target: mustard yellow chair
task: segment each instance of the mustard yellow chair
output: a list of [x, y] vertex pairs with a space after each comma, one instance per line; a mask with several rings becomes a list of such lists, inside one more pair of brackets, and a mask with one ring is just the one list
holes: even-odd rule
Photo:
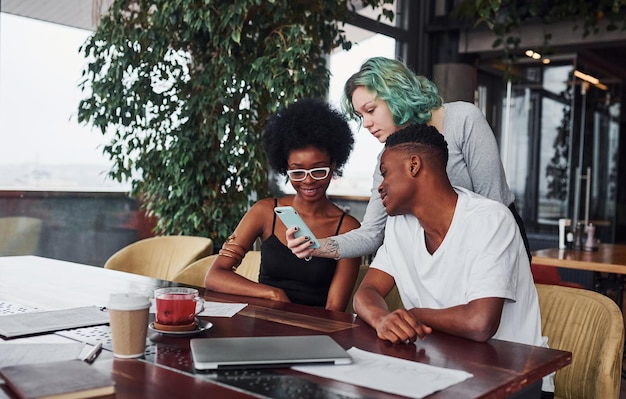
[[[403, 306], [397, 286], [394, 286], [393, 288], [386, 297], [385, 300], [390, 311], [397, 309], [404, 307]], [[361, 265], [359, 271], [352, 293], [351, 297], [345, 311], [348, 313], [354, 313], [353, 305], [353, 301], [354, 295], [365, 275], [370, 267], [367, 265]]]
[[172, 280], [173, 281], [184, 284], [200, 287], [204, 287], [205, 275], [217, 257], [219, 255], [215, 254], [198, 260], [189, 265], [175, 275]]
[[588, 290], [555, 285], [536, 284], [541, 314], [543, 335], [548, 336], [548, 343], [551, 348], [572, 352], [572, 363], [555, 373], [555, 398], [568, 399], [618, 399], [620, 395], [622, 360], [624, 345], [624, 320], [621, 311], [614, 301], [604, 295]]
[[37, 253], [42, 227], [42, 220], [37, 218], [21, 216], [5, 217], [0, 218], [0, 256], [10, 256], [33, 255]]
[[[191, 264], [177, 274], [172, 280], [181, 283], [200, 287], [204, 287], [205, 275], [218, 255], [213, 255], [199, 260]], [[236, 271], [239, 274], [254, 282], [258, 282], [261, 258], [260, 251], [249, 251], [245, 256]]]
[[179, 236], [160, 236], [144, 239], [131, 244], [114, 253], [105, 263], [104, 268], [128, 272], [166, 280], [170, 280], [186, 267], [197, 260], [213, 254], [213, 243], [210, 238], [178, 235]]
[[259, 277], [261, 260], [261, 251], [248, 251], [240, 264], [236, 269], [236, 273], [241, 275], [252, 281], [257, 282], [259, 281]]

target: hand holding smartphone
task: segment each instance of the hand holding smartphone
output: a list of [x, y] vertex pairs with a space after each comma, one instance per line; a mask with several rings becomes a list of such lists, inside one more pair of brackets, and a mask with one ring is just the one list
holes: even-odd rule
[[289, 228], [296, 226], [299, 228], [295, 233], [295, 237], [308, 236], [311, 241], [313, 241], [311, 248], [319, 248], [320, 246], [319, 242], [316, 238], [312, 232], [294, 208], [290, 206], [280, 206], [274, 208], [274, 211], [278, 217], [282, 220], [286, 227]]

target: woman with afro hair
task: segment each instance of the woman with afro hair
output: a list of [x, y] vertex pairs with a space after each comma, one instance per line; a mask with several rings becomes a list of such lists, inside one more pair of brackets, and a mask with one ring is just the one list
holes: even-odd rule
[[[360, 257], [337, 260], [324, 258], [298, 259], [286, 245], [286, 227], [273, 211], [276, 206], [293, 206], [316, 237], [326, 237], [344, 233], [359, 227], [360, 223], [329, 200], [325, 193], [334, 175], [340, 176], [352, 150], [354, 143], [351, 130], [344, 116], [320, 99], [302, 99], [291, 105], [281, 109], [269, 119], [264, 127], [262, 141], [269, 165], [275, 172], [287, 176], [295, 191], [295, 195], [258, 200], [248, 211], [220, 251], [219, 255], [207, 273], [204, 284], [208, 289], [226, 293], [250, 296], [320, 307], [332, 310], [344, 311], [350, 299], [360, 266]], [[261, 264], [258, 284], [234, 272], [244, 256], [252, 247], [257, 238], [261, 239]]]

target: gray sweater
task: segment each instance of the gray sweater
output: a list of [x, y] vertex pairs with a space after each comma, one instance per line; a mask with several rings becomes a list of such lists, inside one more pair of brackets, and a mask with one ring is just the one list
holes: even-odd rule
[[[508, 206], [514, 201], [514, 195], [509, 189], [494, 134], [482, 112], [470, 102], [453, 102], [444, 104], [444, 136], [448, 144], [449, 158], [447, 166], [447, 173], [452, 185], [463, 187]], [[338, 242], [341, 258], [351, 258], [375, 253], [383, 242], [385, 225], [387, 214], [378, 192], [378, 188], [383, 179], [380, 173], [380, 152], [373, 178], [371, 196], [360, 228], [331, 238]]]

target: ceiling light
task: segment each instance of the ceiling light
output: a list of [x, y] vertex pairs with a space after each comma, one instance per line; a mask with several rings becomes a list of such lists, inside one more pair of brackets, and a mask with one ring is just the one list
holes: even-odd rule
[[530, 49], [529, 49], [525, 51], [525, 55], [528, 56], [528, 57], [536, 60], [541, 59], [541, 54]]
[[601, 83], [597, 83], [599, 84], [595, 84], [595, 86], [603, 90], [607, 91], [608, 89], [609, 88], [605, 85]]
[[577, 70], [574, 71], [574, 76], [578, 77], [580, 79], [588, 82], [592, 84], [596, 85], [599, 83], [599, 79], [592, 76], [584, 73]]
[[606, 91], [608, 88], [606, 85], [601, 83], [598, 78], [595, 77], [591, 75], [589, 75], [577, 70], [574, 71], [574, 76], [579, 78], [580, 79], [593, 85], [596, 87]]

